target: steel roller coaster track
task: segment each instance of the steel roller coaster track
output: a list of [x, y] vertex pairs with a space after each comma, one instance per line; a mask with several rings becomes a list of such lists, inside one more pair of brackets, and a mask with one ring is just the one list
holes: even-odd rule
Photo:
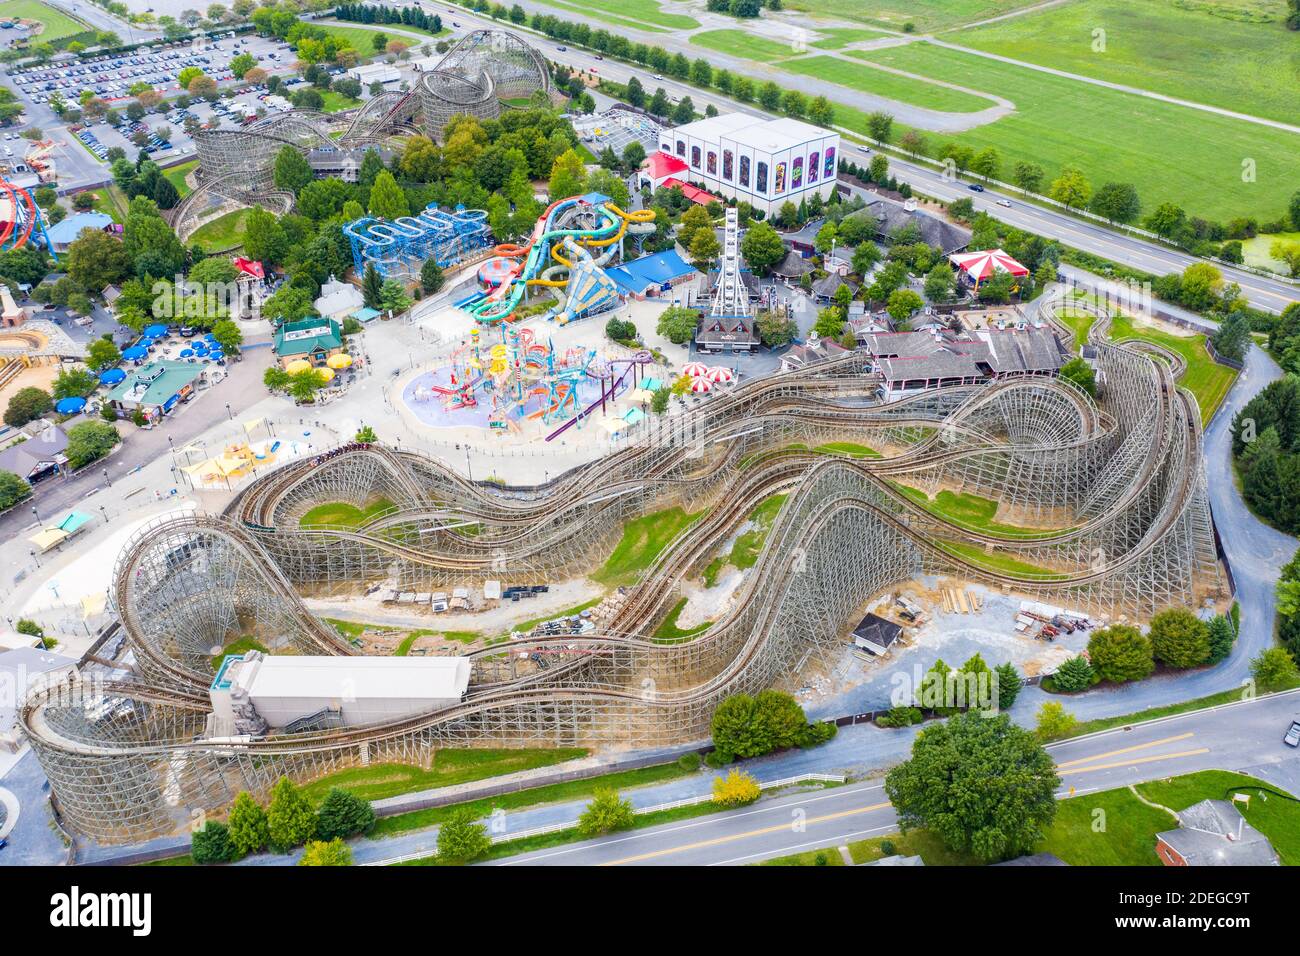
[[[1143, 618], [1169, 605], [1188, 606], [1220, 587], [1202, 467], [1200, 417], [1194, 399], [1174, 382], [1177, 365], [1104, 341], [1107, 316], [1099, 311], [1090, 337], [1099, 354], [1100, 404], [1069, 384], [1039, 377], [933, 390], [884, 404], [867, 399], [876, 382], [856, 355], [756, 381], [653, 428], [641, 443], [533, 489], [472, 483], [431, 458], [374, 445], [349, 445], [316, 459], [291, 463], [251, 483], [220, 516], [190, 515], [160, 520], [136, 533], [114, 571], [114, 599], [138, 673], [133, 681], [105, 686], [61, 685], [29, 699], [20, 716], [69, 824], [102, 842], [134, 841], [173, 831], [195, 810], [219, 810], [241, 789], [263, 793], [283, 774], [299, 781], [371, 761], [427, 764], [437, 746], [661, 745], [704, 737], [713, 707], [728, 694], [771, 686], [809, 653], [842, 643], [844, 626], [878, 592], [922, 574], [948, 574], [1074, 606]], [[414, 591], [488, 576], [523, 583], [583, 573], [613, 548], [627, 520], [674, 505], [701, 515], [654, 560], [604, 629], [577, 637], [532, 637], [473, 650], [470, 690], [455, 706], [383, 724], [225, 741], [203, 740], [213, 652], [250, 632], [283, 653], [351, 654], [357, 651], [306, 609], [301, 596], [355, 590], [387, 579]], [[761, 503], [777, 493], [787, 496], [729, 612], [686, 642], [660, 644], [653, 635], [682, 595], [681, 584], [699, 573]], [[918, 501], [912, 487], [931, 494], [945, 488], [987, 495], [1031, 527], [1002, 531], [965, 526]], [[363, 506], [381, 495], [395, 504], [360, 527], [303, 527], [300, 520], [316, 504], [343, 500]], [[814, 450], [844, 440], [879, 449], [883, 457], [855, 459]]]

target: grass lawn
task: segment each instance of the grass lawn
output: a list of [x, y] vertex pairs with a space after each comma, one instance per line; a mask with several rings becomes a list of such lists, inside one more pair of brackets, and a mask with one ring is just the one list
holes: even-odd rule
[[220, 654], [212, 656], [211, 665], [214, 672], [219, 668], [226, 656], [231, 655], [242, 654], [255, 649], [265, 654], [271, 653], [264, 645], [252, 636], [243, 636], [231, 642], [225, 646]]
[[812, 450], [816, 453], [843, 456], [854, 458], [882, 458], [881, 454], [868, 446], [850, 442], [831, 442], [817, 446]]
[[862, 28], [830, 28], [817, 31], [822, 37], [809, 45], [819, 49], [830, 50], [840, 49], [849, 44], [855, 42], [879, 39], [888, 35], [879, 31]]
[[173, 184], [181, 198], [187, 196], [192, 190], [186, 182], [186, 176], [198, 167], [198, 160], [192, 160], [168, 168], [163, 171], [164, 176]]
[[652, 639], [655, 643], [666, 644], [683, 643], [691, 637], [706, 630], [713, 622], [705, 622], [688, 629], [680, 628], [677, 624], [678, 618], [688, 599], [681, 598], [657, 628]]
[[979, 21], [1032, 5], [1041, 0], [786, 0], [784, 7], [789, 10], [809, 12], [824, 17], [877, 24], [900, 31], [909, 21], [915, 25], [917, 32], [931, 32]]
[[448, 640], [456, 641], [468, 644], [476, 641], [484, 636], [479, 632], [471, 631], [440, 631], [429, 629], [418, 629], [412, 631], [403, 639], [395, 650], [393, 656], [409, 656], [411, 647], [419, 638], [432, 635], [436, 635]]
[[[927, 866], [978, 866], [982, 861], [972, 856], [947, 849], [936, 836], [924, 829], [917, 829], [905, 835], [898, 833], [848, 843], [847, 847], [854, 864], [868, 863], [888, 855], [921, 856]], [[844, 866], [844, 861], [837, 847], [821, 848], [763, 861], [756, 865], [769, 866]], [[885, 843], [889, 843], [891, 852], [886, 852]]]
[[323, 618], [324, 621], [332, 626], [343, 636], [348, 639], [358, 638], [369, 626], [365, 624], [330, 618]]
[[34, 0], [7, 0], [0, 4], [0, 18], [9, 19], [21, 19], [40, 22], [44, 28], [39, 34], [32, 37], [32, 43], [51, 42], [88, 31], [84, 23], [79, 22], [56, 8]]
[[361, 526], [378, 515], [394, 507], [394, 503], [387, 499], [381, 497], [370, 503], [363, 510], [347, 502], [330, 502], [319, 505], [309, 510], [300, 518], [300, 527], [331, 526], [353, 528]]
[[796, 55], [800, 52], [789, 43], [784, 43], [736, 29], [716, 29], [690, 35], [690, 43], [727, 54], [762, 62], [770, 62]]
[[[1219, 770], [1208, 770], [1169, 779], [1136, 785], [1139, 792], [1148, 799], [1179, 811], [1207, 798], [1232, 800], [1232, 792], [1241, 792], [1250, 796], [1249, 804], [1235, 804], [1249, 823], [1269, 839], [1284, 865], [1300, 865], [1300, 802], [1281, 796], [1280, 788], [1243, 774]], [[1269, 793], [1260, 793], [1260, 788]]]
[[593, 580], [608, 586], [633, 584], [640, 575], [678, 535], [704, 513], [687, 514], [679, 506], [667, 510], [643, 516], [625, 523], [622, 538], [605, 564], [590, 576]]
[[[1285, 28], [1281, 14], [1269, 23], [1239, 22], [1216, 16], [1206, 9], [1187, 9], [1169, 0], [1076, 0], [1044, 10], [977, 28], [944, 39], [1009, 57], [1183, 99], [1295, 124], [1297, 118], [1296, 91], [1300, 73], [1295, 57], [1297, 36]], [[1093, 30], [1105, 30], [1105, 51], [1094, 52]]]
[[964, 527], [1009, 538], [1030, 539], [1059, 533], [1054, 529], [1033, 529], [994, 521], [998, 506], [997, 502], [977, 495], [942, 490], [932, 499], [919, 489], [895, 483], [894, 488], [932, 513]]
[[543, 767], [586, 756], [587, 750], [580, 748], [552, 749], [441, 749], [436, 751], [432, 768], [426, 769], [409, 764], [385, 763], [339, 771], [306, 784], [302, 788], [304, 794], [315, 803], [319, 803], [331, 787], [340, 787], [371, 801], [420, 790], [449, 786], [520, 771]]
[[[1167, 812], [1145, 805], [1125, 787], [1081, 796], [1059, 801], [1056, 819], [1035, 851], [1052, 853], [1070, 865], [1097, 866], [1158, 866], [1160, 862], [1154, 851], [1156, 833], [1176, 827], [1177, 823]], [[1094, 823], [1105, 828], [1099, 832], [1094, 829]]]
[[1206, 423], [1222, 401], [1236, 378], [1236, 371], [1213, 361], [1204, 347], [1205, 335], [1176, 335], [1147, 325], [1135, 325], [1128, 316], [1119, 316], [1112, 321], [1110, 336], [1115, 341], [1139, 339], [1170, 349], [1187, 360], [1187, 368], [1178, 382], [1194, 394], [1200, 407], [1202, 423]]
[[[1281, 214], [1294, 188], [1294, 157], [1300, 150], [1300, 135], [1144, 98], [917, 41], [903, 47], [852, 53], [856, 57], [1009, 97], [1016, 105], [1015, 113], [952, 138], [977, 150], [993, 145], [1001, 152], [1004, 170], [1020, 160], [1041, 164], [1050, 182], [1064, 164], [1075, 163], [1095, 186], [1108, 181], [1130, 182], [1137, 186], [1145, 211], [1168, 199], [1197, 215], [1221, 219], [1250, 214], [1271, 219]], [[1105, 117], [1105, 131], [1094, 136], [1079, 136], [1079, 117]], [[1257, 182], [1242, 183], [1241, 157], [1256, 160]], [[837, 121], [856, 129], [858, 117], [836, 105]], [[936, 154], [945, 138], [927, 133], [928, 150]], [[896, 123], [896, 138], [904, 131]]]
[[115, 222], [120, 224], [125, 222], [127, 212], [128, 202], [125, 196], [115, 184], [111, 184], [90, 192], [95, 198], [94, 210], [110, 216]]
[[208, 252], [213, 254], [221, 252], [232, 251], [243, 243], [245, 224], [249, 209], [238, 209], [222, 215], [201, 225], [189, 238], [188, 244], [198, 244]]
[[592, 778], [570, 781], [522, 790], [450, 806], [423, 809], [380, 819], [371, 835], [376, 836], [388, 835], [422, 829], [439, 824], [457, 807], [467, 807], [485, 816], [495, 809], [511, 810], [553, 803], [583, 799], [591, 796], [597, 788], [609, 787], [621, 791], [634, 787], [674, 780], [693, 772], [684, 769], [674, 761], [638, 769], [616, 772]]
[[[815, 56], [788, 61], [782, 64], [783, 69], [917, 106], [947, 112], [977, 112], [997, 105], [993, 100], [935, 84], [922, 79], [903, 76], [869, 67], [865, 69], [847, 60], [828, 56]], [[947, 82], [956, 82], [962, 85], [961, 81], [943, 77]]]
[[942, 540], [935, 542], [941, 548], [971, 563], [982, 566], [994, 571], [1039, 580], [1065, 577], [1062, 573], [1028, 563], [1003, 552], [995, 551], [987, 554], [981, 546]]
[[322, 95], [323, 104], [322, 111], [326, 113], [340, 112], [360, 105], [361, 100], [345, 96], [333, 90], [326, 90]]
[[598, 15], [594, 19], [604, 22], [611, 17], [617, 22], [629, 19], [640, 22], [631, 25], [644, 29], [646, 25], [671, 30], [688, 30], [698, 28], [701, 24], [691, 17], [679, 14], [665, 13], [655, 0], [565, 0], [561, 2], [546, 0], [548, 4], [581, 12]]

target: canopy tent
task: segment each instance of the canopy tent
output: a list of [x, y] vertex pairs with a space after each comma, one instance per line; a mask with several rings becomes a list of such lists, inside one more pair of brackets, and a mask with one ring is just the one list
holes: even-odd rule
[[100, 384], [111, 385], [117, 384], [125, 380], [126, 372], [119, 368], [112, 368], [106, 370], [100, 374], [99, 378]]
[[712, 387], [711, 383], [705, 377], [698, 377], [693, 379], [689, 390], [694, 393], [706, 393], [710, 391]]
[[122, 357], [127, 360], [136, 361], [147, 357], [147, 348], [138, 345], [129, 347], [122, 352]]
[[168, 331], [167, 326], [160, 324], [152, 324], [145, 327], [143, 331], [144, 336], [150, 338], [157, 338], [165, 336]]
[[54, 528], [46, 528], [27, 538], [42, 553], [61, 543], [69, 537], [68, 533], [60, 529]]
[[654, 392], [642, 388], [638, 388], [629, 393], [630, 400], [638, 404], [648, 404], [654, 399]]
[[622, 417], [625, 422], [629, 425], [635, 425], [646, 418], [645, 412], [638, 408], [631, 408]]
[[996, 272], [1005, 272], [1017, 277], [1029, 276], [1029, 269], [1000, 249], [993, 249], [952, 255], [948, 258], [954, 266], [972, 279], [976, 286]]
[[182, 358], [188, 358], [194, 356], [194, 349], [187, 348], [180, 351], [179, 356]]
[[620, 418], [607, 418], [601, 420], [601, 426], [613, 436], [631, 427], [627, 422]]
[[345, 353], [338, 353], [327, 358], [327, 366], [332, 369], [341, 370], [349, 367], [353, 364], [353, 360], [351, 356]]
[[708, 371], [708, 366], [701, 362], [693, 361], [685, 364], [682, 369], [684, 375], [692, 377], [698, 377], [706, 375]]
[[324, 382], [327, 383], [331, 381], [335, 378], [335, 374], [334, 370], [328, 367], [316, 369]]
[[734, 379], [734, 375], [731, 369], [723, 366], [710, 367], [707, 376], [709, 380], [715, 383], [723, 383], [730, 382]]
[[288, 374], [293, 375], [306, 371], [312, 368], [311, 363], [305, 359], [296, 359], [286, 365], [285, 370]]
[[55, 406], [55, 410], [58, 414], [65, 415], [75, 414], [81, 412], [85, 407], [87, 403], [85, 398], [72, 396], [58, 400]]

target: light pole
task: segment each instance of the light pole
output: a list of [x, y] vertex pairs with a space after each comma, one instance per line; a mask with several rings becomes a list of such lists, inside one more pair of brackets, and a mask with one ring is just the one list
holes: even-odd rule
[[226, 402], [225, 407], [228, 413], [229, 419], [233, 422], [233, 413], [230, 404]]
[[107, 466], [103, 468], [103, 474], [106, 480], [108, 487], [111, 487], [111, 480]]
[[32, 504], [31, 509], [35, 519], [39, 522], [40, 519], [39, 516], [36, 505]]

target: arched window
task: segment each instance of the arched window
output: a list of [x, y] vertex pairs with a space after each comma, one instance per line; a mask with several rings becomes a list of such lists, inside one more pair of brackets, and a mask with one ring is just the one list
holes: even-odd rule
[[773, 193], [780, 194], [784, 192], [786, 188], [786, 163], [777, 163], [775, 168]]
[[686, 147], [684, 141], [679, 139], [676, 143], [676, 152], [679, 157], [684, 157], [686, 154]]
[[808, 166], [808, 180], [809, 184], [817, 182], [819, 177], [819, 164], [820, 156], [819, 152], [814, 151], [809, 157]]
[[750, 184], [750, 176], [751, 164], [750, 157], [742, 155], [739, 162], [739, 184], [747, 188]]
[[824, 165], [824, 174], [825, 178], [830, 179], [835, 177], [836, 173], [835, 157], [836, 151], [834, 147], [830, 147], [826, 149]]
[[803, 180], [803, 168], [804, 158], [801, 156], [795, 158], [792, 165], [791, 190], [797, 190], [802, 186]]
[[691, 167], [698, 169], [701, 164], [701, 149], [697, 146], [693, 146], [691, 149]]
[[707, 154], [706, 172], [709, 176], [717, 176], [717, 153], [711, 149]]
[[722, 164], [722, 178], [728, 181], [733, 180], [734, 170], [734, 156], [732, 150], [724, 150]]
[[761, 161], [757, 163], [756, 186], [757, 192], [763, 193], [767, 193], [768, 171], [768, 164]]

